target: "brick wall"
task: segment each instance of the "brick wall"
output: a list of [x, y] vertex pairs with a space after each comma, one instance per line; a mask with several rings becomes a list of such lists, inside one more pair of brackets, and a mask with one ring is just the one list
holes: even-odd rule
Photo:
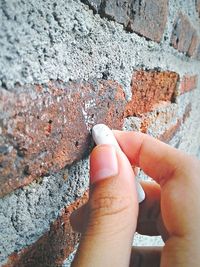
[[[69, 223], [69, 217], [72, 211], [86, 201], [89, 177], [88, 156], [94, 144], [91, 139], [90, 130], [95, 123], [105, 123], [112, 128], [145, 132], [190, 154], [200, 156], [200, 2], [193, 0], [130, 1], [73, 0], [46, 1], [32, 0], [26, 3], [22, 0], [12, 1], [5, 0], [0, 2], [0, 138], [0, 265], [6, 267], [16, 267], [41, 266], [45, 267], [69, 266], [80, 236], [73, 232]], [[162, 243], [159, 238], [150, 239], [136, 234], [135, 244], [156, 245]], [[141, 171], [138, 179], [148, 179]]]

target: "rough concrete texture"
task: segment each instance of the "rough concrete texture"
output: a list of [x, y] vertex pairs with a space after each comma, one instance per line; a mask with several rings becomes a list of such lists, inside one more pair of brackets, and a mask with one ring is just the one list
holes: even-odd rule
[[40, 267], [61, 266], [65, 260], [74, 250], [79, 241], [80, 233], [74, 232], [70, 224], [70, 216], [73, 211], [81, 206], [87, 202], [88, 198], [88, 191], [86, 191], [84, 195], [68, 206], [63, 209], [60, 216], [50, 225], [50, 230], [48, 231], [40, 238], [34, 243], [26, 248], [22, 250], [18, 253], [15, 252], [10, 255], [7, 264], [2, 267], [31, 267], [35, 266]]
[[0, 259], [1, 264], [6, 257], [14, 251], [18, 251], [34, 242], [44, 233], [49, 230], [50, 222], [54, 221], [60, 213], [63, 208], [71, 203], [83, 194], [88, 187], [88, 160], [83, 160], [67, 169], [64, 169], [55, 175], [47, 176], [40, 180], [34, 181], [31, 185], [15, 191], [12, 194], [0, 199], [0, 234], [1, 232], [0, 245], [1, 250]]
[[[97, 15], [93, 15], [93, 11], [86, 5], [77, 0], [44, 1], [34, 0], [26, 2], [19, 0], [0, 0], [0, 44], [1, 48], [0, 61], [0, 86], [11, 92], [16, 84], [39, 83], [44, 83], [52, 79], [60, 79], [66, 82], [76, 79], [85, 79], [85, 80], [102, 78], [117, 80], [124, 88], [127, 99], [131, 99], [130, 83], [132, 76], [133, 70], [142, 68], [168, 70], [177, 72], [181, 77], [186, 74], [196, 75], [200, 68], [200, 63], [179, 52], [169, 45], [174, 22], [179, 11], [182, 10], [190, 19], [199, 34], [200, 28], [200, 22], [193, 0], [169, 0], [169, 15], [163, 37], [160, 44], [145, 39], [134, 33], [128, 33], [124, 31], [122, 25], [108, 20]], [[0, 263], [6, 262], [8, 255], [25, 247], [34, 242], [49, 229], [49, 224], [57, 218], [61, 209], [72, 202], [85, 191], [88, 186], [88, 165], [86, 159], [67, 169], [35, 181], [31, 185], [15, 191], [0, 200], [0, 231], [1, 235], [0, 242]], [[199, 105], [200, 101], [199, 96], [200, 84], [197, 89], [177, 97], [177, 103], [168, 108], [177, 110], [177, 115], [181, 117], [185, 110], [185, 106], [192, 103], [192, 110], [190, 116], [169, 143], [192, 154], [200, 156], [199, 140], [200, 132], [199, 124], [200, 118]], [[131, 119], [137, 127], [140, 122], [132, 118], [127, 118], [125, 124], [132, 128]], [[138, 237], [136, 244], [147, 244], [147, 239], [143, 237]], [[158, 132], [164, 133], [166, 125], [160, 125]], [[148, 239], [150, 244], [157, 244], [157, 239]], [[147, 178], [141, 174], [141, 178]], [[152, 131], [148, 132], [153, 135]]]
[[198, 63], [194, 62], [192, 66], [186, 57], [169, 46], [172, 29], [178, 10], [185, 8], [184, 12], [190, 14], [191, 19], [195, 21], [199, 25], [198, 15], [192, 1], [171, 1], [169, 8], [170, 15], [161, 44], [158, 44], [144, 39], [133, 33], [126, 33], [121, 25], [111, 22], [106, 19], [101, 19], [99, 15], [93, 16], [93, 12], [89, 9], [87, 5], [81, 4], [78, 0], [58, 1], [55, 3], [52, 1], [34, 1], [23, 4], [23, 1], [1, 1], [1, 27], [0, 39], [1, 45], [0, 80], [2, 85], [10, 90], [17, 82], [24, 84], [33, 82], [38, 83], [47, 82], [51, 79], [60, 79], [65, 81], [83, 78], [87, 80], [89, 79], [106, 77], [117, 81], [125, 87], [126, 94], [130, 97], [130, 91], [129, 87], [133, 69], [143, 67], [151, 69], [154, 68], [169, 69], [176, 72], [195, 72], [198, 68]]

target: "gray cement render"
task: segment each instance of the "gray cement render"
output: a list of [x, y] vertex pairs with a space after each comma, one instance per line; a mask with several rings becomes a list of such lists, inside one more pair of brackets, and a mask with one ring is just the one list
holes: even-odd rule
[[14, 251], [22, 248], [34, 242], [45, 232], [49, 230], [49, 223], [55, 220], [61, 212], [61, 209], [73, 202], [77, 198], [81, 197], [88, 187], [89, 175], [88, 162], [87, 158], [73, 165], [69, 169], [65, 169], [59, 173], [54, 175], [44, 177], [38, 181], [34, 181], [32, 184], [21, 189], [16, 190], [12, 194], [8, 195], [0, 200], [0, 252], [1, 250], [0, 259], [0, 263], [4, 261], [7, 256]]
[[[200, 22], [194, 7], [194, 0], [169, 0], [169, 16], [162, 42], [158, 44], [140, 37], [136, 34], [125, 32], [122, 26], [114, 22], [103, 19], [98, 15], [94, 15], [88, 7], [77, 0], [60, 0], [56, 1], [46, 0], [32, 0], [28, 1], [18, 0], [0, 0], [0, 85], [8, 90], [13, 90], [15, 84], [37, 83], [46, 82], [50, 79], [60, 79], [65, 81], [77, 79], [93, 79], [105, 77], [116, 80], [123, 85], [127, 98], [131, 97], [130, 82], [133, 70], [142, 68], [151, 69], [172, 70], [178, 72], [181, 76], [187, 73], [193, 74], [200, 73], [200, 63], [181, 54], [169, 46], [170, 36], [174, 19], [180, 10], [189, 15], [196, 29], [200, 31]], [[37, 240], [41, 235], [49, 229], [49, 225], [59, 214], [62, 208], [72, 202], [81, 195], [88, 186], [88, 162], [86, 158], [68, 169], [34, 182], [30, 185], [16, 191], [0, 200], [0, 264], [6, 261], [8, 255], [14, 251], [18, 251]], [[182, 115], [187, 103], [192, 102], [193, 109], [190, 117], [177, 135], [171, 140], [171, 144], [175, 146], [180, 139], [179, 147], [189, 153], [200, 156], [200, 114], [199, 109], [200, 99], [199, 95], [200, 85], [198, 89], [189, 94], [182, 95], [177, 98], [177, 103], [170, 107], [176, 111], [177, 117]], [[135, 244], [162, 244], [161, 240], [138, 236], [135, 239]], [[126, 127], [132, 127], [130, 122], [139, 123], [135, 118], [131, 118], [126, 121]], [[163, 131], [166, 125], [161, 125], [158, 133]], [[68, 171], [68, 178], [65, 182], [63, 176]], [[141, 172], [140, 178], [146, 178]]]

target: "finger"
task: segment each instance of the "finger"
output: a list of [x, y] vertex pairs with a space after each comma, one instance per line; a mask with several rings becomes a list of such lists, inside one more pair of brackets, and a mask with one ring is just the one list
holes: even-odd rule
[[133, 247], [132, 250], [130, 262], [130, 267], [160, 267], [161, 255], [162, 251], [162, 247]]
[[96, 147], [92, 152], [90, 158], [90, 195], [88, 205], [88, 209], [89, 213], [87, 226], [85, 231], [82, 236], [80, 244], [72, 266], [93, 266], [97, 267], [102, 266], [128, 266], [131, 251], [132, 241], [136, 228], [138, 212], [138, 202], [134, 174], [131, 166], [125, 155], [120, 151], [109, 145], [102, 145]]
[[[160, 187], [157, 183], [151, 182], [141, 182], [141, 184], [145, 192], [146, 196], [145, 200], [141, 203], [139, 207], [139, 211], [137, 227], [137, 232], [144, 235], [159, 235], [162, 233], [158, 232], [157, 223], [160, 213]], [[88, 219], [88, 205], [86, 204], [81, 207], [73, 212], [70, 217], [70, 221], [72, 226], [74, 230], [78, 232], [83, 233]]]
[[196, 204], [196, 213], [191, 208], [196, 203], [200, 202], [200, 198], [199, 194], [200, 186], [198, 174], [199, 172], [199, 162], [193, 158], [147, 135], [134, 132], [127, 132], [113, 131], [121, 148], [127, 156], [132, 164], [141, 167], [145, 173], [152, 177], [160, 184], [162, 191], [161, 206], [163, 219], [167, 229], [170, 234], [179, 236], [188, 235], [195, 232], [198, 234], [199, 230], [196, 224], [194, 225], [193, 221], [198, 221], [200, 217], [200, 211]]
[[[156, 236], [161, 235], [165, 241], [168, 236], [167, 230], [165, 228], [162, 219], [160, 215], [160, 187], [157, 183], [153, 182], [140, 182], [145, 192], [146, 196], [145, 200], [140, 204], [139, 208], [139, 212], [137, 226], [137, 232], [143, 235]], [[81, 207], [73, 212], [70, 217], [70, 221], [72, 226], [74, 230], [78, 232], [83, 233], [88, 219], [88, 205], [86, 204]]]
[[159, 141], [152, 137], [148, 135], [136, 132], [130, 132], [114, 131], [115, 136], [121, 148], [128, 158], [131, 164], [141, 167], [145, 173], [155, 179], [161, 185], [171, 178], [175, 171], [182, 171], [184, 165], [185, 169], [191, 171], [190, 167], [188, 165], [188, 161], [191, 162], [191, 158], [180, 151], [171, 147], [164, 143]]
[[[160, 187], [157, 183], [153, 182], [141, 182], [141, 184], [145, 192], [146, 196], [145, 200], [140, 204], [139, 208], [139, 212], [137, 226], [137, 232], [143, 235], [148, 235], [153, 236], [160, 235], [165, 236], [166, 232], [166, 230], [164, 226], [162, 221], [160, 219]], [[82, 233], [84, 232], [88, 217], [88, 205], [86, 204], [81, 207], [73, 212], [70, 217], [70, 221], [72, 226], [75, 231]]]
[[[137, 226], [137, 232], [144, 235], [161, 235], [158, 231], [157, 226], [156, 224], [160, 214], [160, 187], [157, 183], [153, 182], [141, 182], [141, 184], [145, 192], [146, 197], [144, 201], [140, 204], [139, 208], [139, 212]], [[88, 219], [88, 205], [86, 204], [76, 210], [71, 214], [70, 219], [71, 224], [74, 230], [78, 232], [83, 233], [86, 223]]]

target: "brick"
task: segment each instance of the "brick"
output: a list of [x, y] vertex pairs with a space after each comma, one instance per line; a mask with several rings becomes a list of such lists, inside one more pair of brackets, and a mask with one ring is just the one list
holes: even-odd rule
[[192, 75], [194, 76], [186, 75], [181, 79], [180, 86], [180, 92], [181, 94], [187, 92], [188, 92], [196, 88], [197, 88], [198, 80], [198, 75]]
[[197, 54], [198, 47], [200, 42], [200, 40], [195, 30], [195, 33], [193, 35], [189, 49], [187, 53], [187, 55], [191, 57], [196, 58], [198, 57]]
[[91, 7], [95, 12], [95, 13], [99, 13], [102, 17], [106, 17], [111, 20], [113, 20], [124, 25], [126, 27], [128, 26], [130, 19], [129, 15], [131, 7], [131, 2], [130, 0], [126, 1], [122, 0], [123, 1], [113, 0], [108, 1], [96, 0], [82, 0], [82, 2], [83, 2]]
[[2, 89], [0, 92], [0, 127], [1, 131], [0, 140], [0, 197], [21, 186], [28, 184], [38, 177], [57, 171], [83, 157], [89, 150], [91, 144], [90, 129], [95, 123], [105, 123], [111, 127], [121, 129], [123, 121], [125, 101], [123, 89], [115, 81], [106, 81], [103, 80], [94, 82], [72, 82], [66, 83], [59, 81], [51, 81], [47, 84], [39, 85], [16, 86], [12, 92]]
[[196, 50], [194, 56], [197, 60], [200, 60], [200, 39], [199, 37], [199, 42], [198, 42]]
[[137, 0], [133, 1], [129, 0], [121, 0], [123, 1], [118, 0], [102, 1], [87, 0], [83, 0], [81, 1], [87, 4], [103, 17], [107, 17], [107, 18], [115, 21], [124, 25], [125, 29], [132, 32], [135, 32], [147, 38], [160, 43], [164, 31], [167, 19], [168, 7], [168, 0], [160, 0], [159, 2], [155, 0]]
[[139, 1], [134, 1], [133, 7], [131, 7], [131, 21], [130, 19], [129, 25], [130, 29], [137, 33], [150, 39], [157, 42], [160, 42], [165, 29], [166, 21], [167, 23], [168, 5], [168, 1], [166, 0], [159, 0], [161, 1], [153, 0], [146, 0], [142, 1], [138, 0]]
[[193, 39], [192, 40], [188, 53], [189, 56], [195, 59], [200, 60], [200, 37], [195, 34]]
[[177, 82], [179, 77], [177, 73], [168, 71], [161, 72], [155, 71], [137, 71], [133, 73], [132, 82], [132, 100], [126, 105], [125, 116], [140, 116], [143, 114], [153, 110], [159, 105], [168, 102], [173, 102], [174, 95], [176, 91]]
[[72, 212], [79, 207], [83, 205], [87, 201], [88, 197], [88, 191], [82, 197], [73, 203], [69, 206], [63, 209], [61, 216], [50, 225], [50, 230], [41, 237], [38, 241], [19, 252], [14, 252], [9, 258], [8, 262], [1, 267], [31, 267], [35, 266], [40, 267], [51, 267], [62, 266], [64, 261], [75, 248], [78, 243], [80, 238], [79, 234], [73, 231], [71, 227], [69, 218]]
[[176, 124], [177, 120], [178, 107], [177, 104], [172, 103], [174, 104], [169, 103], [168, 105], [164, 105], [155, 109], [153, 112], [146, 113], [141, 120], [140, 130], [141, 132], [149, 134], [157, 138], [164, 132], [173, 125]]
[[189, 117], [192, 109], [192, 107], [190, 103], [186, 106], [184, 111], [182, 115], [178, 117], [179, 111], [178, 105], [174, 103], [172, 104], [169, 103], [168, 105], [160, 107], [156, 109], [152, 112], [147, 113], [141, 117], [140, 118], [136, 117], [130, 117], [126, 119], [125, 118], [125, 122], [124, 126], [125, 130], [132, 131], [134, 130], [149, 134], [150, 135], [164, 142], [169, 143], [174, 136], [179, 132], [182, 126], [186, 121]]
[[179, 118], [176, 123], [176, 124], [173, 125], [169, 128], [162, 134], [158, 137], [159, 140], [166, 143], [170, 143], [169, 142], [173, 137], [179, 130], [181, 126], [181, 121]]
[[[178, 108], [177, 104], [169, 104], [166, 106], [160, 107], [152, 112], [146, 114], [140, 118], [136, 117], [131, 117], [126, 119], [125, 122], [125, 126], [124, 124], [126, 130], [130, 131], [134, 130], [149, 134], [150, 135], [164, 142], [169, 143], [174, 136], [178, 133], [182, 126], [190, 115], [192, 107], [190, 103], [185, 107], [185, 110], [182, 116], [178, 116], [179, 112], [179, 108]], [[135, 127], [136, 123], [134, 122], [137, 122], [137, 127]]]
[[191, 112], [192, 106], [191, 108], [191, 104], [188, 104], [185, 109], [185, 111], [182, 117], [177, 119], [177, 122], [166, 130], [165, 132], [158, 137], [158, 139], [164, 142], [169, 143], [169, 142], [175, 135], [180, 129], [181, 127], [189, 117]]
[[200, 0], [196, 0], [195, 3], [196, 1], [196, 9], [199, 15], [199, 19], [200, 17]]
[[174, 24], [174, 26], [171, 37], [171, 45], [176, 49], [181, 52], [185, 53], [186, 55], [191, 56], [195, 55], [198, 43], [198, 38], [196, 30], [194, 28], [190, 22], [188, 18], [185, 14], [181, 13], [180, 12]]
[[186, 121], [190, 116], [191, 110], [192, 112], [192, 106], [190, 102], [185, 108], [184, 115], [183, 113], [182, 119], [182, 123], [185, 123]]

